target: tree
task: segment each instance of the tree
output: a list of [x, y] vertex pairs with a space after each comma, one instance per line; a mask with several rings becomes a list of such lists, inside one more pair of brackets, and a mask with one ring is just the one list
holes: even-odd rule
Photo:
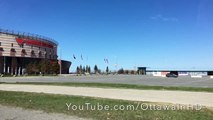
[[131, 74], [135, 74], [136, 72], [133, 70], [131, 70]]
[[46, 71], [46, 67], [45, 60], [40, 60], [39, 63], [38, 67], [39, 65], [39, 70], [43, 75]]
[[86, 72], [89, 73], [88, 70], [88, 65], [86, 65]]
[[98, 69], [98, 73], [101, 74], [101, 69]]
[[124, 74], [124, 69], [122, 68], [118, 70], [118, 74]]
[[29, 63], [26, 67], [27, 73], [30, 74], [40, 74], [38, 73], [47, 74], [58, 74], [59, 72], [60, 67], [57, 60], [53, 60], [51, 61], [46, 59], [42, 59], [42, 60], [34, 62]]
[[89, 65], [88, 69], [88, 73], [91, 73], [91, 69]]
[[85, 67], [85, 65], [82, 70], [83, 75], [86, 71]]
[[106, 68], [106, 72], [108, 75], [109, 70], [108, 65]]
[[79, 74], [80, 72], [80, 70], [78, 66], [77, 66], [76, 70], [76, 74]]
[[39, 71], [43, 74], [49, 74], [51, 70], [51, 65], [49, 61], [50, 60], [44, 59], [40, 61], [38, 67], [39, 65]]
[[29, 63], [26, 68], [26, 72], [29, 74], [32, 74], [33, 73], [32, 66], [33, 68], [33, 64], [31, 63]]
[[125, 70], [124, 72], [125, 74], [129, 74], [129, 70]]
[[39, 67], [37, 62], [32, 62], [28, 64], [26, 68], [27, 73], [30, 74], [35, 74], [39, 72]]
[[51, 67], [52, 73], [55, 74], [59, 74], [60, 67], [57, 61], [53, 61]]
[[32, 69], [35, 74], [39, 72], [39, 67], [37, 62], [34, 62], [33, 65]]
[[97, 73], [98, 72], [98, 68], [96, 64], [94, 67], [94, 72]]
[[82, 74], [82, 66], [81, 64], [79, 68], [80, 74]]

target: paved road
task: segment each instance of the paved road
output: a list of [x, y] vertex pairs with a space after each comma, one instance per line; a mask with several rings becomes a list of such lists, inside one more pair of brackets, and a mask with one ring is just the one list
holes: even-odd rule
[[199, 105], [213, 107], [213, 93], [201, 92], [193, 92], [177, 91], [157, 90], [143, 90], [123, 89], [104, 88], [100, 88], [80, 87], [74, 87], [60, 86], [40, 85], [28, 85], [8, 84], [0, 84], [0, 90], [9, 91], [17, 91], [30, 92], [56, 94], [74, 95], [81, 96], [98, 97], [102, 98], [119, 99], [123, 100], [140, 101], [158, 102], [189, 105]]
[[0, 105], [0, 120], [85, 120], [85, 119], [72, 116], [64, 115], [65, 114], [53, 113], [46, 113], [42, 111], [36, 110], [27, 110], [17, 107], [13, 107]]
[[84, 83], [82, 82], [97, 83], [112, 83], [131, 84], [143, 85], [160, 86], [180, 86], [199, 87], [213, 87], [213, 79], [209, 78], [210, 77], [196, 78], [190, 78], [189, 76], [176, 78], [171, 78], [155, 77], [148, 75], [144, 76], [140, 75], [92, 75], [90, 76], [77, 76], [57, 77], [4, 77], [0, 78], [0, 82], [77, 82]]

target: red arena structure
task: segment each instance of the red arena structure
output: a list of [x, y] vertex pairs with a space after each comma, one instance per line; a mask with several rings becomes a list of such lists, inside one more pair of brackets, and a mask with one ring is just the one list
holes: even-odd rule
[[61, 60], [61, 62], [58, 61], [57, 51], [57, 49], [58, 43], [54, 40], [50, 38], [35, 34], [31, 34], [29, 33], [12, 31], [8, 30], [0, 29], [0, 74], [2, 74], [21, 75], [25, 73], [26, 68], [28, 64], [34, 61], [48, 60], [49, 61], [57, 61], [59, 62], [57, 63], [61, 63], [61, 73], [66, 74], [68, 74], [71, 63], [70, 61]]

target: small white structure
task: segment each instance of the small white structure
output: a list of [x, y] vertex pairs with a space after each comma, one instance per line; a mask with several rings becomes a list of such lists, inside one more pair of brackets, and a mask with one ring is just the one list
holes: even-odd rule
[[202, 78], [203, 76], [207, 76], [207, 72], [189, 72], [189, 74], [190, 74], [192, 78]]
[[202, 76], [200, 75], [191, 75], [191, 78], [202, 78]]
[[170, 72], [152, 72], [153, 76], [162, 77], [166, 77], [166, 74]]
[[160, 77], [161, 76], [161, 72], [153, 72], [153, 76], [157, 76]]
[[178, 75], [181, 76], [188, 76], [190, 74], [187, 72], [178, 72]]

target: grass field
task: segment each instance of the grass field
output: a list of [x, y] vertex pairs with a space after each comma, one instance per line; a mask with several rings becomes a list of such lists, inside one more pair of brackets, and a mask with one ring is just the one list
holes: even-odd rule
[[150, 104], [165, 105], [163, 104], [157, 103], [139, 102], [135, 102], [119, 100], [103, 99], [99, 98], [83, 97], [74, 96], [56, 95], [34, 93], [14, 92], [0, 91], [0, 104], [5, 105], [22, 107], [27, 109], [31, 109], [42, 110], [47, 112], [51, 112], [64, 113], [69, 115], [73, 115], [86, 118], [109, 120], [109, 119], [114, 120], [121, 120], [119, 119], [130, 120], [136, 119], [145, 120], [202, 120], [212, 120], [213, 116], [213, 111], [209, 109], [205, 108], [202, 109], [198, 111], [196, 110], [155, 110], [151, 109], [151, 107], [147, 110], [138, 109], [138, 110], [103, 110], [69, 110], [65, 103], [71, 103], [75, 105], [83, 105], [86, 103], [90, 103], [93, 105], [100, 104], [104, 105], [108, 105], [112, 107], [116, 105], [125, 105], [123, 106], [132, 105], [136, 106], [139, 104]]
[[[134, 89], [151, 90], [172, 90], [187, 91], [204, 92], [213, 92], [213, 88], [205, 88], [189, 87], [181, 87], [183, 86], [178, 87], [174, 87], [160, 86], [155, 86], [139, 85], [122, 84], [103, 83], [71, 83], [73, 82], [61, 83], [57, 82], [53, 83], [47, 83], [31, 82], [19, 82], [15, 83], [15, 84], [25, 84], [42, 85], [51, 85], [68, 86], [75, 86], [88, 87], [92, 87], [109, 88], [119, 88], [130, 89]], [[8, 84], [14, 84], [14, 83], [5, 83]], [[5, 84], [3, 81], [2, 84], [4, 83]]]

